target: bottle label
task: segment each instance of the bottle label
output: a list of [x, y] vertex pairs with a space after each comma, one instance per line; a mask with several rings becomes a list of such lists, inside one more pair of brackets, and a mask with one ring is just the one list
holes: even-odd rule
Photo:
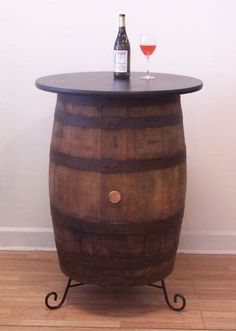
[[122, 73], [126, 73], [127, 72], [128, 64], [128, 51], [126, 50], [114, 50], [114, 72]]

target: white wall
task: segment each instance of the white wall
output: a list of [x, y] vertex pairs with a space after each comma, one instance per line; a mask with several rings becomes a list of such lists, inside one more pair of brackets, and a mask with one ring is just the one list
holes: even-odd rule
[[186, 202], [186, 210], [182, 231], [180, 248], [185, 251], [231, 253], [236, 253], [236, 150], [235, 146], [236, 136], [235, 124], [236, 120], [236, 62], [235, 23], [236, 1], [231, 0], [87, 0], [1, 0], [0, 21], [0, 150], [0, 248], [50, 248], [54, 247], [50, 216], [47, 181], [48, 171], [48, 154], [56, 95], [37, 90], [34, 86], [34, 82], [37, 77], [57, 73], [80, 71], [112, 70], [112, 50], [118, 27], [118, 13], [125, 13], [127, 17], [127, 30], [132, 49], [132, 71], [144, 70], [145, 62], [138, 45], [139, 34], [144, 31], [156, 32], [158, 44], [157, 50], [151, 61], [152, 70], [194, 76], [204, 81], [204, 89], [199, 92], [183, 96], [182, 101], [188, 157], [188, 186]]

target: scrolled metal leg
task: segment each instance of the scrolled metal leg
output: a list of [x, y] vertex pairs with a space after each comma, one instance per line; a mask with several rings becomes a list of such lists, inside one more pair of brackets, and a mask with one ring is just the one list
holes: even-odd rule
[[85, 284], [81, 283], [71, 284], [72, 280], [73, 279], [69, 278], [67, 284], [67, 285], [65, 289], [64, 294], [61, 300], [57, 305], [53, 305], [49, 304], [49, 298], [52, 297], [54, 301], [57, 301], [58, 297], [57, 293], [54, 291], [51, 292], [46, 295], [45, 299], [45, 303], [46, 307], [53, 310], [53, 309], [57, 309], [61, 307], [65, 301], [66, 298], [69, 290], [72, 287], [84, 285]]
[[178, 293], [174, 295], [174, 303], [177, 303], [179, 299], [183, 302], [182, 303], [179, 307], [176, 307], [172, 304], [171, 303], [168, 297], [168, 295], [164, 280], [161, 280], [161, 285], [151, 284], [148, 285], [150, 286], [163, 289], [165, 299], [167, 304], [169, 308], [175, 311], [181, 311], [185, 308], [186, 304], [186, 302], [185, 297], [181, 294]]

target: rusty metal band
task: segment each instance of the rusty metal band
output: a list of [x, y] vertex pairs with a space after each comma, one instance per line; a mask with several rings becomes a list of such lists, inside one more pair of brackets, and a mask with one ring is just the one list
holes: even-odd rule
[[[156, 255], [148, 256], [135, 257], [129, 258], [130, 257], [125, 258], [117, 257], [119, 258], [111, 257], [102, 257], [94, 255], [83, 254], [77, 253], [75, 258], [72, 253], [71, 255], [69, 249], [67, 252], [64, 246], [57, 242], [56, 244], [58, 253], [61, 261], [64, 267], [67, 266], [69, 270], [71, 266], [77, 265], [77, 269], [83, 266], [83, 270], [87, 268], [91, 271], [92, 270], [96, 271], [96, 269], [109, 269], [108, 274], [112, 274], [112, 270], [121, 270], [119, 271], [129, 270], [129, 271], [137, 269], [148, 268], [158, 265], [167, 261], [174, 257], [177, 251], [178, 246], [178, 242], [173, 242], [173, 246], [167, 251], [160, 253]], [[94, 275], [93, 278], [97, 278]]]
[[65, 214], [51, 204], [51, 213], [54, 225], [57, 227], [60, 227], [64, 229], [70, 229], [74, 233], [78, 232], [85, 233], [93, 233], [99, 235], [143, 235], [157, 233], [161, 235], [164, 233], [169, 233], [176, 232], [176, 230], [180, 229], [184, 212], [184, 208], [181, 209], [176, 213], [165, 219], [151, 220], [150, 222], [136, 223], [130, 223], [126, 222], [114, 223], [109, 222], [109, 220], [102, 220], [101, 219], [99, 223], [95, 223], [88, 220], [73, 216]]
[[121, 173], [140, 172], [147, 171], [164, 169], [168, 168], [173, 167], [182, 163], [186, 161], [186, 151], [184, 150], [178, 153], [169, 156], [165, 156], [157, 158], [147, 159], [133, 160], [135, 159], [129, 160], [99, 159], [91, 159], [83, 158], [62, 153], [52, 148], [51, 147], [50, 156], [50, 161], [55, 164], [64, 166], [70, 168], [79, 170], [92, 171], [104, 173]]
[[56, 110], [54, 120], [68, 126], [87, 128], [102, 129], [125, 129], [130, 128], [135, 129], [156, 128], [160, 127], [171, 126], [182, 123], [182, 112], [180, 111], [170, 114], [166, 115], [143, 117], [106, 117], [91, 117], [80, 115], [58, 110]]

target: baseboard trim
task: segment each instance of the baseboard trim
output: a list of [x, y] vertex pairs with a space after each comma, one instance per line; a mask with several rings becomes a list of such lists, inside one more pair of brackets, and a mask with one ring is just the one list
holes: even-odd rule
[[48, 247], [36, 247], [32, 246], [28, 247], [24, 246], [7, 246], [1, 247], [0, 245], [0, 251], [30, 251], [51, 252], [55, 252], [56, 250], [56, 248]]
[[55, 244], [53, 232], [53, 229], [48, 227], [37, 228], [29, 227], [0, 227], [0, 250], [55, 250]]
[[[178, 253], [194, 254], [236, 254], [236, 231], [192, 231], [182, 230], [180, 240]], [[47, 227], [41, 228], [25, 227], [0, 227], [0, 250], [12, 250], [35, 251], [56, 251], [53, 230], [54, 229]]]
[[187, 253], [204, 254], [236, 254], [236, 231], [188, 231], [183, 229], [181, 233], [179, 248], [179, 252]]

